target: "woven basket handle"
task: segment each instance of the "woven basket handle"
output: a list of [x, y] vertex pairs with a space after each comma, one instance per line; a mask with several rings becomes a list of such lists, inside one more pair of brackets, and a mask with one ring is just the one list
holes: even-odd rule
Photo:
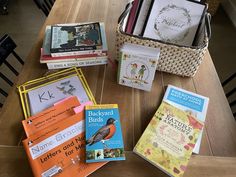
[[132, 2], [130, 2], [126, 5], [125, 9], [119, 17], [118, 20], [118, 24], [121, 22], [130, 10], [132, 6]]
[[211, 37], [211, 24], [210, 26], [211, 17], [210, 13], [206, 13], [205, 17], [205, 21], [206, 31], [208, 39], [212, 38]]

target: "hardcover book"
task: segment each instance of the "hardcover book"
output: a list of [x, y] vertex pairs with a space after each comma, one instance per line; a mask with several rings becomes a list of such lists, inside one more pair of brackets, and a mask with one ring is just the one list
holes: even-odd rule
[[146, 37], [163, 41], [180, 45], [188, 46], [192, 45], [200, 23], [205, 13], [206, 9], [206, 5], [199, 2], [187, 0], [155, 0], [149, 16], [147, 22], [144, 32], [143, 36]]
[[88, 163], [92, 162], [109, 161], [125, 160], [124, 149], [121, 127], [120, 119], [119, 115], [118, 106], [117, 104], [106, 104], [102, 105], [87, 106], [85, 107], [86, 127], [86, 162]]
[[82, 59], [77, 60], [75, 61], [59, 62], [53, 62], [47, 63], [48, 70], [49, 69], [58, 69], [74, 67], [78, 67], [91, 66], [100, 65], [104, 65], [108, 63], [108, 59], [107, 56], [103, 56], [105, 57], [93, 57]]
[[36, 133], [29, 137], [23, 141], [23, 145], [25, 149], [33, 172], [35, 177], [47, 177], [52, 176], [65, 177], [69, 177], [73, 176], [82, 177], [87, 176], [105, 164], [106, 162], [95, 163], [89, 164], [85, 163], [85, 144], [84, 121], [84, 114], [85, 113], [81, 112], [69, 118], [59, 122]]
[[[209, 98], [203, 96], [186, 90], [170, 85], [168, 85], [168, 87], [165, 93], [163, 100], [164, 101], [186, 112], [195, 117], [202, 122], [206, 122], [205, 121], [209, 100]], [[194, 153], [198, 154], [200, 149], [201, 142], [202, 136], [202, 131], [201, 131], [198, 139], [193, 150]]]
[[140, 9], [136, 17], [135, 26], [134, 25], [133, 35], [136, 35], [141, 36], [143, 32], [143, 28], [145, 27], [146, 17], [147, 19], [148, 13], [149, 13], [154, 1], [155, 0], [142, 0]]
[[101, 36], [100, 25], [97, 21], [97, 23], [91, 23], [78, 25], [68, 26], [59, 26], [59, 25], [51, 27], [51, 46], [50, 51], [51, 53], [64, 52], [79, 51], [92, 50], [101, 49], [102, 47], [102, 41]]
[[163, 101], [139, 140], [134, 149], [134, 152], [154, 165], [166, 173], [171, 176], [178, 177], [182, 177], [186, 169], [194, 147], [200, 133], [203, 127], [202, 123], [184, 111], [173, 106]]
[[119, 84], [139, 89], [147, 91], [151, 90], [153, 80], [155, 75], [157, 64], [159, 57], [160, 51], [159, 49], [133, 44], [129, 44], [125, 43], [122, 47], [120, 53], [120, 58], [118, 70], [118, 82]]
[[[105, 30], [105, 25], [103, 22], [99, 22], [100, 26], [101, 34], [102, 45], [102, 49], [94, 50], [88, 50], [76, 52], [55, 53], [51, 53], [50, 51], [51, 37], [51, 26], [46, 26], [45, 34], [44, 39], [43, 45], [41, 51], [40, 63], [56, 62], [61, 61], [75, 60], [81, 58], [95, 57], [102, 56], [107, 56], [107, 49], [108, 51], [107, 44]], [[72, 26], [81, 25], [85, 23], [79, 23], [77, 24], [58, 24], [58, 26]]]

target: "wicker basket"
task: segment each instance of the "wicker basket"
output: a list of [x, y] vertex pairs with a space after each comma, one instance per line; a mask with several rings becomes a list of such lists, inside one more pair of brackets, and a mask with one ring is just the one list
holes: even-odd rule
[[119, 56], [119, 51], [121, 46], [125, 43], [130, 43], [142, 45], [156, 48], [160, 48], [160, 57], [157, 66], [157, 70], [175, 74], [177, 75], [184, 76], [193, 77], [197, 71], [203, 59], [208, 46], [208, 44], [210, 33], [210, 28], [209, 23], [206, 23], [207, 30], [204, 30], [204, 35], [201, 43], [197, 46], [193, 46], [189, 47], [172, 44], [157, 40], [132, 35], [125, 33], [122, 29], [124, 19], [133, 5], [130, 2], [124, 11], [121, 15], [118, 21], [118, 24], [116, 32], [116, 37], [117, 56]]

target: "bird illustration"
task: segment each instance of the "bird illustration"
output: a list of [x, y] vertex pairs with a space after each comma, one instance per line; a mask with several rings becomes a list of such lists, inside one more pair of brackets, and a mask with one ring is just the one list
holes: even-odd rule
[[92, 137], [87, 140], [86, 141], [86, 145], [88, 144], [90, 146], [96, 143], [101, 141], [102, 142], [104, 146], [106, 146], [105, 141], [109, 140], [115, 133], [116, 132], [116, 128], [114, 123], [117, 121], [113, 118], [109, 118], [106, 123], [106, 125], [105, 125], [98, 130]]

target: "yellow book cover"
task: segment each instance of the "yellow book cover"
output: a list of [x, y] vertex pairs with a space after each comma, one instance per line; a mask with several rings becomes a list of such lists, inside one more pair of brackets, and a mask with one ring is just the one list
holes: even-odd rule
[[182, 177], [187, 167], [187, 165], [200, 132], [203, 127], [203, 124], [195, 118], [183, 111], [163, 101], [141, 137], [135, 147], [133, 151], [166, 173], [171, 176], [178, 177]]

